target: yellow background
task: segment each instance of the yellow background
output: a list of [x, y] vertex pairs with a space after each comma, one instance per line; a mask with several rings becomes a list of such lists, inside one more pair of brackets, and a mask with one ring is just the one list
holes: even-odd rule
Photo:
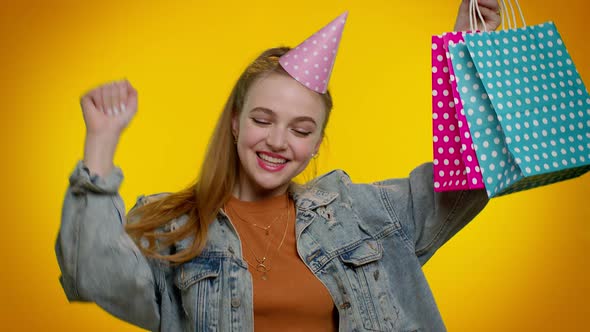
[[[431, 118], [430, 35], [452, 30], [459, 0], [393, 1], [176, 1], [4, 1], [0, 14], [1, 68], [0, 95], [2, 158], [2, 235], [0, 253], [2, 259], [0, 323], [3, 331], [139, 331], [90, 304], [68, 304], [58, 281], [59, 272], [54, 253], [54, 242], [59, 225], [61, 204], [69, 173], [83, 152], [84, 124], [77, 101], [82, 92], [102, 82], [127, 77], [139, 90], [140, 108], [136, 118], [124, 134], [115, 159], [127, 176], [120, 191], [129, 209], [138, 194], [178, 190], [195, 177], [212, 127], [231, 87], [247, 63], [265, 48], [282, 44], [294, 46], [345, 10], [350, 12], [330, 86], [336, 103], [328, 132], [328, 142], [320, 152], [318, 174], [334, 168], [344, 168], [356, 182], [404, 176], [417, 164], [431, 159]], [[580, 178], [496, 199], [470, 224], [455, 237], [424, 267], [449, 331], [548, 331], [585, 330], [590, 314], [590, 266], [586, 251], [590, 248], [590, 174]], [[583, 79], [590, 84], [590, 54], [587, 19], [590, 7], [585, 0], [556, 1], [542, 0], [522, 0], [522, 6], [530, 25], [554, 19]]]

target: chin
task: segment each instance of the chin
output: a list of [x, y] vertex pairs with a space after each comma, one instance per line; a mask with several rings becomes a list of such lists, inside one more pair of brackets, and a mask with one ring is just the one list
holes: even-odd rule
[[257, 186], [261, 189], [268, 191], [274, 191], [280, 188], [289, 184], [292, 178], [277, 177], [275, 174], [270, 176], [274, 178], [270, 178], [263, 174], [258, 176], [254, 177], [254, 181]]
[[298, 169], [302, 166], [300, 162], [289, 161], [285, 167], [276, 171], [269, 171], [260, 165], [257, 159], [251, 160], [243, 166], [242, 171], [248, 176], [250, 184], [255, 187], [259, 191], [268, 193], [278, 191], [282, 189], [287, 189], [292, 181], [303, 169]]

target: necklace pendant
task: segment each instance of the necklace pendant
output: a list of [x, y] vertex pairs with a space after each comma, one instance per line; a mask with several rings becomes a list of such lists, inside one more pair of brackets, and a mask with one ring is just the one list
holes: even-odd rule
[[263, 275], [267, 273], [268, 269], [264, 264], [265, 263], [259, 263], [256, 267], [256, 269], [257, 271], [262, 273]]
[[264, 262], [258, 262], [260, 263], [256, 266], [256, 270], [260, 273], [261, 273], [261, 279], [266, 281], [267, 279], [268, 281], [267, 272], [270, 270], [264, 264]]
[[267, 237], [270, 233], [269, 228], [270, 230], [270, 227], [266, 227], [265, 229], [265, 233]]

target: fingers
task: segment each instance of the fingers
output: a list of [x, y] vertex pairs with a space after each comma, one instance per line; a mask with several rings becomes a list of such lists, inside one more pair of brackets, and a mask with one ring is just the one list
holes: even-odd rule
[[83, 110], [87, 112], [93, 111], [96, 112], [96, 111], [103, 112], [104, 110], [101, 93], [100, 87], [89, 91], [81, 97], [80, 102]]
[[114, 116], [122, 113], [129, 109], [129, 101], [130, 91], [133, 91], [136, 99], [136, 92], [127, 80], [123, 80], [121, 81], [116, 81], [104, 84], [94, 89], [89, 91], [81, 97], [80, 102], [82, 109], [98, 111], [108, 116]]
[[126, 119], [131, 119], [137, 111], [137, 91], [132, 86], [129, 81], [125, 80], [115, 81], [101, 85], [89, 91], [79, 99], [84, 114], [90, 114], [90, 112], [99, 112], [109, 117], [122, 116]]
[[105, 113], [109, 116], [115, 116], [119, 114], [121, 109], [120, 105], [121, 103], [121, 99], [125, 94], [121, 94], [120, 91], [121, 82], [114, 81], [116, 82], [111, 82], [103, 86], [102, 93], [103, 103], [105, 107]]
[[126, 108], [127, 98], [127, 93], [128, 82], [129, 81], [125, 80], [123, 81], [117, 82], [117, 88], [119, 99], [118, 111], [123, 112], [125, 112]]
[[110, 88], [111, 92], [112, 99], [111, 100], [111, 109], [114, 116], [118, 115], [119, 113], [120, 98], [119, 93], [119, 83], [117, 82], [112, 82], [109, 88]]
[[498, 0], [478, 0], [478, 4], [481, 10], [482, 7], [485, 8], [489, 9], [497, 13], [499, 12], [499, 8], [500, 9]]
[[126, 88], [127, 92], [126, 107], [128, 111], [133, 112], [133, 113], [137, 111], [138, 103], [138, 94], [136, 89], [132, 87], [129, 81], [125, 80]]
[[103, 107], [103, 111], [106, 115], [111, 116], [112, 114], [112, 109], [111, 100], [113, 96], [112, 97], [111, 82], [99, 87], [101, 102]]
[[80, 100], [80, 104], [83, 110], [94, 110], [97, 108], [95, 103], [90, 93], [88, 93], [83, 96], [82, 96]]
[[480, 10], [481, 13], [488, 28], [488, 29], [493, 30], [497, 29], [498, 27], [501, 23], [501, 17], [499, 13], [495, 10], [483, 7], [481, 7]]

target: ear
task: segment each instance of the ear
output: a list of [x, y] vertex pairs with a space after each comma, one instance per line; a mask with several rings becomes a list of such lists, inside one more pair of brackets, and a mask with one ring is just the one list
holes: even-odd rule
[[237, 139], [239, 132], [239, 113], [237, 112], [233, 112], [232, 117], [232, 133], [235, 139]]
[[313, 154], [316, 155], [317, 155], [320, 147], [323, 141], [324, 137], [323, 133], [322, 135], [319, 139], [315, 146], [314, 145], [314, 150]]

